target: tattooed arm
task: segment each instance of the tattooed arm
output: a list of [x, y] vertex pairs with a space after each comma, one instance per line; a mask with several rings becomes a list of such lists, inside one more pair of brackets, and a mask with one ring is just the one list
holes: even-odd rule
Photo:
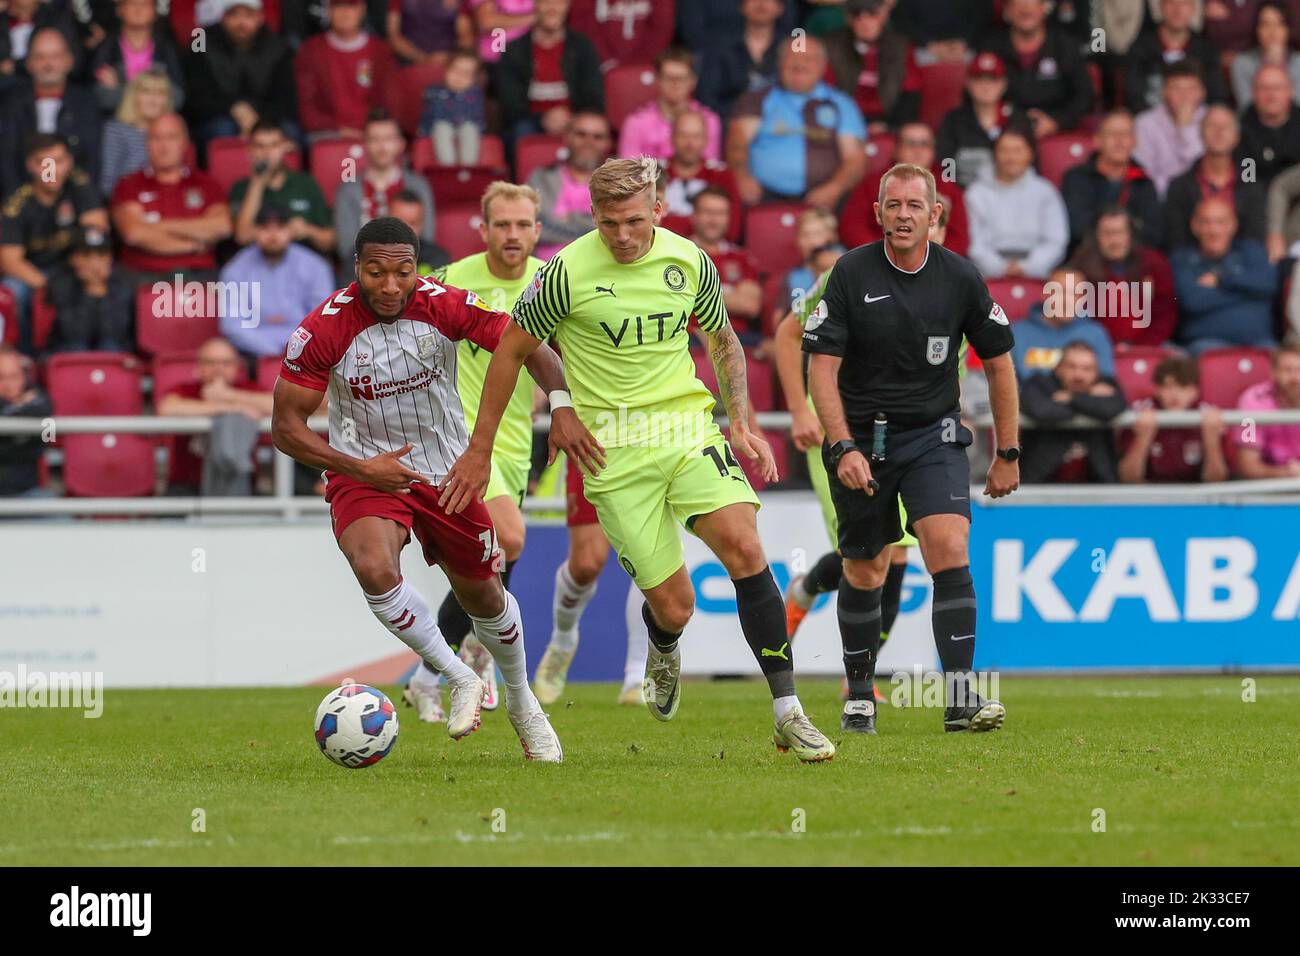
[[765, 480], [775, 482], [779, 477], [770, 446], [751, 421], [751, 410], [747, 387], [746, 364], [743, 348], [730, 324], [725, 322], [719, 328], [703, 332], [708, 342], [710, 357], [716, 374], [723, 403], [730, 421], [730, 444], [746, 457], [756, 463]]

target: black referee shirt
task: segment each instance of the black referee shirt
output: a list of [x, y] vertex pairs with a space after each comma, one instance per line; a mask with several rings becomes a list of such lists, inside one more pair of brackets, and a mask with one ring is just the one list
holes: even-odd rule
[[875, 414], [884, 412], [891, 431], [922, 427], [959, 412], [959, 355], [963, 335], [983, 360], [1011, 351], [1014, 342], [1007, 316], [993, 301], [977, 268], [967, 259], [931, 242], [923, 265], [914, 273], [903, 271], [886, 258], [884, 240], [859, 247], [841, 257], [832, 270], [821, 302], [809, 317], [803, 335], [803, 351], [843, 357], [838, 383], [849, 429], [858, 440], [868, 438]]

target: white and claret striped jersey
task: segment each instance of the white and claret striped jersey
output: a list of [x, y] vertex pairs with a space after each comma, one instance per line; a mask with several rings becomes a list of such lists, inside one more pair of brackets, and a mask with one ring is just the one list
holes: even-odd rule
[[539, 270], [515, 306], [513, 316], [525, 331], [539, 340], [556, 335], [575, 408], [581, 420], [606, 447], [659, 441], [675, 421], [711, 418], [715, 398], [697, 376], [689, 348], [688, 324], [692, 316], [707, 333], [719, 330], [729, 323], [716, 267], [694, 242], [658, 227], [649, 253], [631, 264], [618, 263], [595, 229], [564, 247]]
[[492, 311], [473, 293], [420, 276], [414, 294], [400, 318], [383, 322], [364, 306], [355, 281], [315, 309], [290, 336], [280, 374], [286, 381], [329, 394], [329, 445], [356, 458], [368, 458], [412, 444], [414, 449], [400, 461], [411, 469], [439, 481], [468, 445], [464, 412], [457, 388], [457, 342], [466, 339], [489, 351], [495, 350], [510, 319], [508, 313]]

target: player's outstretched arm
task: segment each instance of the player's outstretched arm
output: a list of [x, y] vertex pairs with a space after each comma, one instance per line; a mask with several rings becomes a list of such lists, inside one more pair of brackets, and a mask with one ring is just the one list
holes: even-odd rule
[[817, 417], [807, 407], [802, 370], [802, 327], [795, 312], [790, 310], [778, 325], [774, 339], [775, 362], [786, 405], [793, 417], [791, 436], [797, 449], [801, 452], [820, 444], [823, 438], [823, 432]]
[[[811, 353], [809, 367], [809, 391], [828, 442], [833, 445], [841, 441], [852, 440], [839, 391], [838, 380], [843, 357], [824, 353]], [[843, 455], [837, 468], [837, 477], [847, 487], [865, 491], [869, 495], [874, 494], [870, 466], [865, 455], [859, 452], [851, 452]]]
[[716, 330], [704, 332], [709, 344], [710, 355], [730, 423], [730, 443], [750, 460], [758, 463], [760, 471], [766, 481], [775, 482], [779, 478], [771, 448], [763, 436], [751, 423], [745, 359], [743, 348], [729, 322], [724, 321]]
[[399, 460], [411, 451], [412, 445], [368, 459], [359, 459], [336, 450], [308, 427], [308, 419], [321, 404], [321, 392], [288, 382], [282, 378], [277, 381], [273, 398], [272, 427], [273, 441], [277, 449], [309, 467], [337, 472], [367, 483], [384, 491], [408, 494], [411, 483], [427, 481], [425, 477], [401, 465]]
[[[993, 414], [996, 448], [1005, 449], [1019, 444], [1019, 398], [1017, 380], [1011, 353], [1007, 352], [982, 362], [989, 386], [990, 406]], [[989, 470], [984, 494], [995, 498], [1008, 495], [1019, 487], [1019, 461], [1008, 461], [995, 455]]]

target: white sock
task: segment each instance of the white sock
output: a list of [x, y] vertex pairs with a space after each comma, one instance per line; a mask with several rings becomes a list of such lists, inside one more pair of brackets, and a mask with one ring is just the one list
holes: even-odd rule
[[797, 695], [791, 695], [775, 698], [773, 701], [773, 706], [775, 718], [778, 723], [787, 715], [792, 712], [802, 712], [802, 708]]
[[804, 579], [801, 575], [790, 585], [790, 596], [798, 606], [806, 610], [810, 608], [816, 597], [808, 593], [804, 586]]
[[387, 629], [406, 644], [435, 669], [452, 680], [464, 680], [464, 671], [472, 675], [472, 671], [458, 659], [445, 640], [437, 624], [436, 618], [420, 594], [402, 579], [396, 587], [382, 595], [364, 595], [372, 612]]
[[522, 619], [516, 599], [509, 591], [504, 591], [506, 606], [500, 614], [492, 618], [480, 618], [470, 614], [475, 635], [493, 656], [501, 670], [508, 691], [506, 702], [509, 709], [516, 713], [539, 706], [527, 681], [527, 670]]
[[576, 650], [579, 638], [577, 626], [583, 612], [594, 596], [597, 586], [595, 581], [584, 588], [577, 585], [569, 574], [568, 561], [560, 565], [556, 572], [553, 602], [553, 628], [551, 642], [557, 650], [572, 652]]
[[627, 628], [627, 643], [623, 689], [642, 686], [644, 682], [649, 643], [641, 610], [644, 600], [643, 594], [634, 584], [630, 583], [625, 609], [625, 616]]

